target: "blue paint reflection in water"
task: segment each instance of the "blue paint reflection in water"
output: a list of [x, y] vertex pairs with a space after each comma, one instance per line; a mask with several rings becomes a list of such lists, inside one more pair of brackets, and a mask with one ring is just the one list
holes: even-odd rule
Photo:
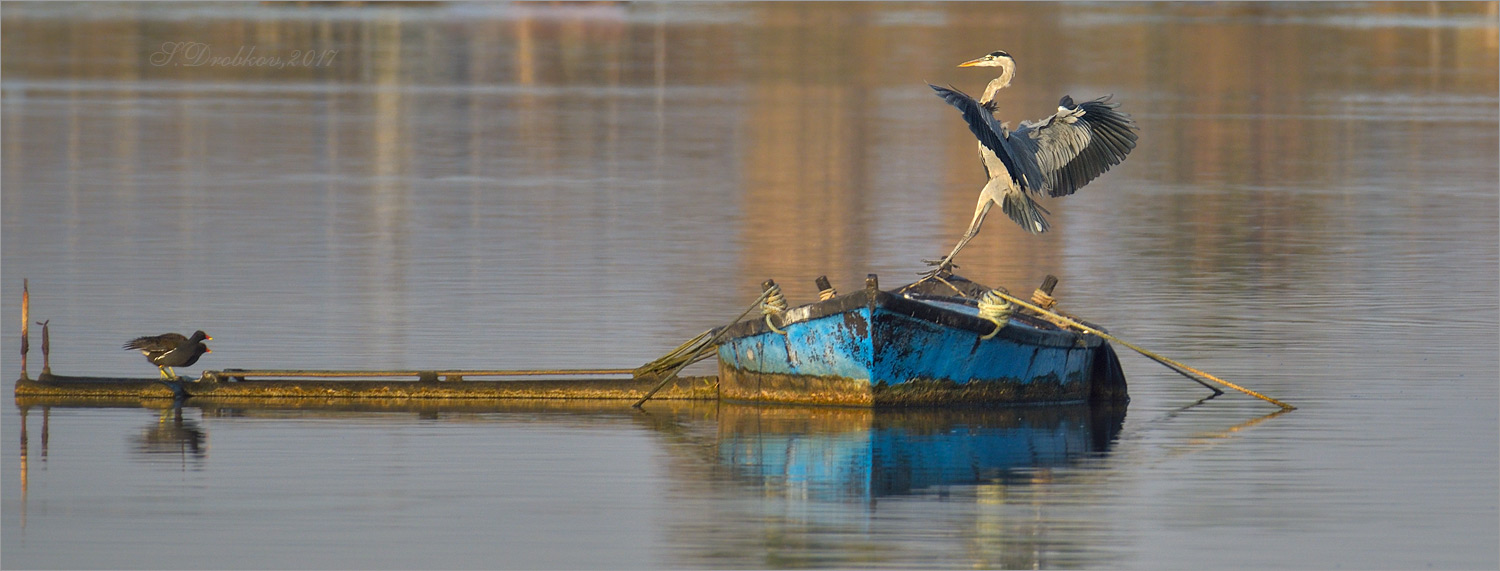
[[941, 486], [1022, 481], [1027, 470], [1061, 466], [1085, 456], [1105, 453], [1119, 432], [1125, 416], [1124, 406], [1096, 407], [1075, 405], [962, 411], [922, 410], [902, 411], [831, 410], [738, 406], [721, 408], [718, 460], [731, 468], [736, 477], [761, 486], [802, 490], [812, 499], [871, 499], [884, 496], [922, 493]]
[[[931, 429], [817, 409], [801, 421], [761, 411], [749, 427], [707, 413], [677, 420], [689, 442], [635, 414], [439, 413], [434, 421], [386, 411], [192, 412], [178, 431], [149, 410], [62, 408], [32, 414], [28, 444], [22, 409], [4, 408], [2, 550], [6, 567], [774, 568], [779, 567], [1148, 568], [1497, 568], [1497, 351], [1497, 35], [1494, 3], [1301, 4], [789, 3], [760, 4], [398, 5], [6, 3], [4, 23], [1, 324], [16, 325], [21, 278], [30, 278], [34, 320], [51, 320], [54, 368], [66, 374], [155, 373], [119, 344], [137, 334], [203, 328], [217, 334], [210, 367], [633, 367], [733, 315], [770, 276], [798, 303], [824, 273], [846, 291], [872, 271], [889, 281], [948, 249], [972, 210], [979, 183], [972, 137], [921, 81], [975, 88], [986, 79], [951, 66], [980, 52], [1005, 47], [1025, 65], [1005, 105], [1012, 122], [1053, 108], [1059, 95], [1115, 95], [1143, 126], [1141, 148], [1074, 199], [1047, 201], [1058, 227], [1041, 237], [995, 222], [964, 251], [963, 274], [984, 284], [1028, 289], [1048, 273], [1060, 275], [1062, 305], [1121, 336], [1303, 407], [1245, 429], [1265, 405], [1232, 396], [1175, 415], [1203, 390], [1137, 355], [1120, 354], [1134, 400], [1119, 437], [1106, 448], [1065, 423], [956, 420]], [[163, 43], [199, 40], [226, 56], [253, 45], [260, 54], [339, 50], [332, 66], [293, 69], [152, 66]], [[1036, 32], [991, 42], [1006, 21]], [[5, 329], [0, 348], [14, 358], [17, 336]], [[953, 431], [976, 433], [965, 446], [944, 439]]]

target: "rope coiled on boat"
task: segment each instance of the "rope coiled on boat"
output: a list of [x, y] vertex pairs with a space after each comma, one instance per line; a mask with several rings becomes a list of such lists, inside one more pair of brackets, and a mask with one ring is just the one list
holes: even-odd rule
[[981, 337], [981, 340], [988, 340], [994, 337], [1006, 324], [1014, 311], [1013, 305], [1001, 295], [1003, 289], [997, 288], [986, 292], [977, 303], [980, 317], [995, 324], [995, 328], [989, 333]]
[[786, 331], [776, 327], [772, 321], [773, 316], [780, 317], [789, 307], [779, 285], [768, 279], [764, 291], [764, 299], [761, 303], [761, 308], [764, 315], [765, 322], [770, 329], [777, 334], [786, 335]]
[[1031, 298], [1032, 302], [1043, 309], [1052, 309], [1057, 303], [1056, 299], [1041, 289], [1037, 289], [1033, 291]]

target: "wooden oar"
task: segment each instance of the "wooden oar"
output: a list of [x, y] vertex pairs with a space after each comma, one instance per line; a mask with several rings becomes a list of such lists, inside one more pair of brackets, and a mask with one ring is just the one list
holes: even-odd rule
[[1287, 410], [1296, 410], [1294, 406], [1254, 391], [1218, 378], [1210, 374], [1157, 354], [1124, 340], [1069, 318], [1003, 292], [996, 291], [1001, 297], [1013, 303], [1054, 319], [1060, 324], [1072, 327], [1084, 333], [1098, 336], [1104, 339], [1127, 347], [1145, 356], [1171, 368], [1203, 384], [1202, 378], [1226, 387], [1269, 402]]

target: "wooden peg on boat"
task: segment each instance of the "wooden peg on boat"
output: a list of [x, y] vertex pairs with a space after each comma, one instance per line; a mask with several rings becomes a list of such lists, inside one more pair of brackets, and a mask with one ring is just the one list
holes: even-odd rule
[[837, 292], [831, 284], [826, 275], [822, 275], [815, 279], [815, 284], [819, 290], [819, 296], [821, 302], [837, 296]]
[[1050, 309], [1056, 305], [1056, 299], [1051, 295], [1058, 283], [1058, 278], [1054, 275], [1048, 274], [1039, 288], [1034, 291], [1031, 297], [1033, 303], [1045, 309]]

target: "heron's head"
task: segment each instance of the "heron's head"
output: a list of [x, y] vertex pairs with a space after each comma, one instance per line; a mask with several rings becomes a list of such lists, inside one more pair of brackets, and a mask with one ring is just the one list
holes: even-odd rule
[[1013, 58], [1007, 52], [998, 50], [981, 57], [961, 63], [958, 67], [1000, 67], [1013, 68], [1014, 64]]
[[958, 67], [996, 67], [1001, 68], [999, 77], [992, 82], [997, 89], [1008, 86], [1014, 75], [1014, 59], [1005, 51], [997, 50], [978, 58], [961, 63]]

